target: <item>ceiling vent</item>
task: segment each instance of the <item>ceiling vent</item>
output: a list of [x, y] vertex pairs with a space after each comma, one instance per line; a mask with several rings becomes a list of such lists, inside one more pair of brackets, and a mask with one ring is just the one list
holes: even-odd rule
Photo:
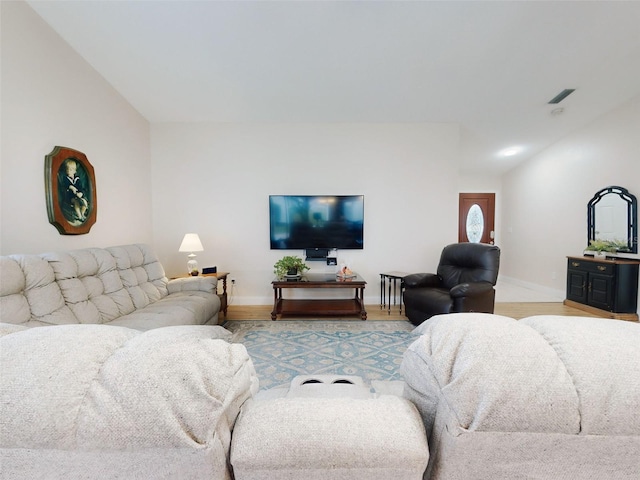
[[547, 103], [549, 104], [558, 104], [568, 96], [576, 90], [574, 89], [565, 89], [562, 91], [552, 99]]

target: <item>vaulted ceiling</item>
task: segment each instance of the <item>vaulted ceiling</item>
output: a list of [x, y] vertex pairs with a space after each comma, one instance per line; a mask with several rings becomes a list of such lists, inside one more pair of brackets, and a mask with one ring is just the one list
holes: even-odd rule
[[[38, 14], [150, 122], [451, 122], [461, 125], [461, 170], [468, 173], [482, 171], [500, 174], [558, 140], [640, 94], [640, 2], [580, 1], [219, 1], [27, 1]], [[559, 104], [547, 103], [565, 88], [576, 90]], [[509, 147], [521, 148], [506, 158], [500, 152]]]

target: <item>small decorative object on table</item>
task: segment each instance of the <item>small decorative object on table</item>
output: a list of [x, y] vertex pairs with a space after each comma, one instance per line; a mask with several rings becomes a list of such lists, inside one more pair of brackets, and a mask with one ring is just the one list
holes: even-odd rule
[[337, 276], [344, 278], [352, 278], [356, 276], [356, 275], [346, 264], [342, 264], [340, 269], [337, 273]]
[[274, 272], [279, 278], [286, 277], [293, 277], [301, 275], [305, 271], [311, 269], [304, 262], [300, 257], [294, 256], [286, 256], [274, 263]]

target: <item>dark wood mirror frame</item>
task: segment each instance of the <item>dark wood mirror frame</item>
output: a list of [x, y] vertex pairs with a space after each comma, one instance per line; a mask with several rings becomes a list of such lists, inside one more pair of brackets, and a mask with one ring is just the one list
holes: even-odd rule
[[623, 253], [638, 253], [637, 207], [637, 201], [636, 197], [623, 187], [615, 186], [611, 186], [598, 191], [588, 203], [588, 243], [596, 239], [597, 230], [596, 229], [596, 207], [603, 197], [610, 194], [617, 195], [626, 203], [627, 227], [626, 237], [628, 248], [628, 252]]
[[[88, 233], [97, 220], [97, 202], [96, 185], [94, 169], [84, 153], [67, 147], [55, 146], [51, 153], [45, 156], [45, 185], [47, 209], [49, 222], [55, 226], [61, 235], [76, 235]], [[72, 175], [66, 175], [70, 170]]]

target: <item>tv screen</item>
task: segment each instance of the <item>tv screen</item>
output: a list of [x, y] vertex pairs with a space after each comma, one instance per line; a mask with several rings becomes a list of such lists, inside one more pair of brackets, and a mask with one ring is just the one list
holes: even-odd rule
[[271, 249], [309, 249], [314, 248], [363, 249], [364, 230], [363, 226], [364, 216], [364, 195], [339, 196], [323, 195], [312, 196], [308, 195], [271, 195], [269, 199], [270, 221], [270, 239]]

